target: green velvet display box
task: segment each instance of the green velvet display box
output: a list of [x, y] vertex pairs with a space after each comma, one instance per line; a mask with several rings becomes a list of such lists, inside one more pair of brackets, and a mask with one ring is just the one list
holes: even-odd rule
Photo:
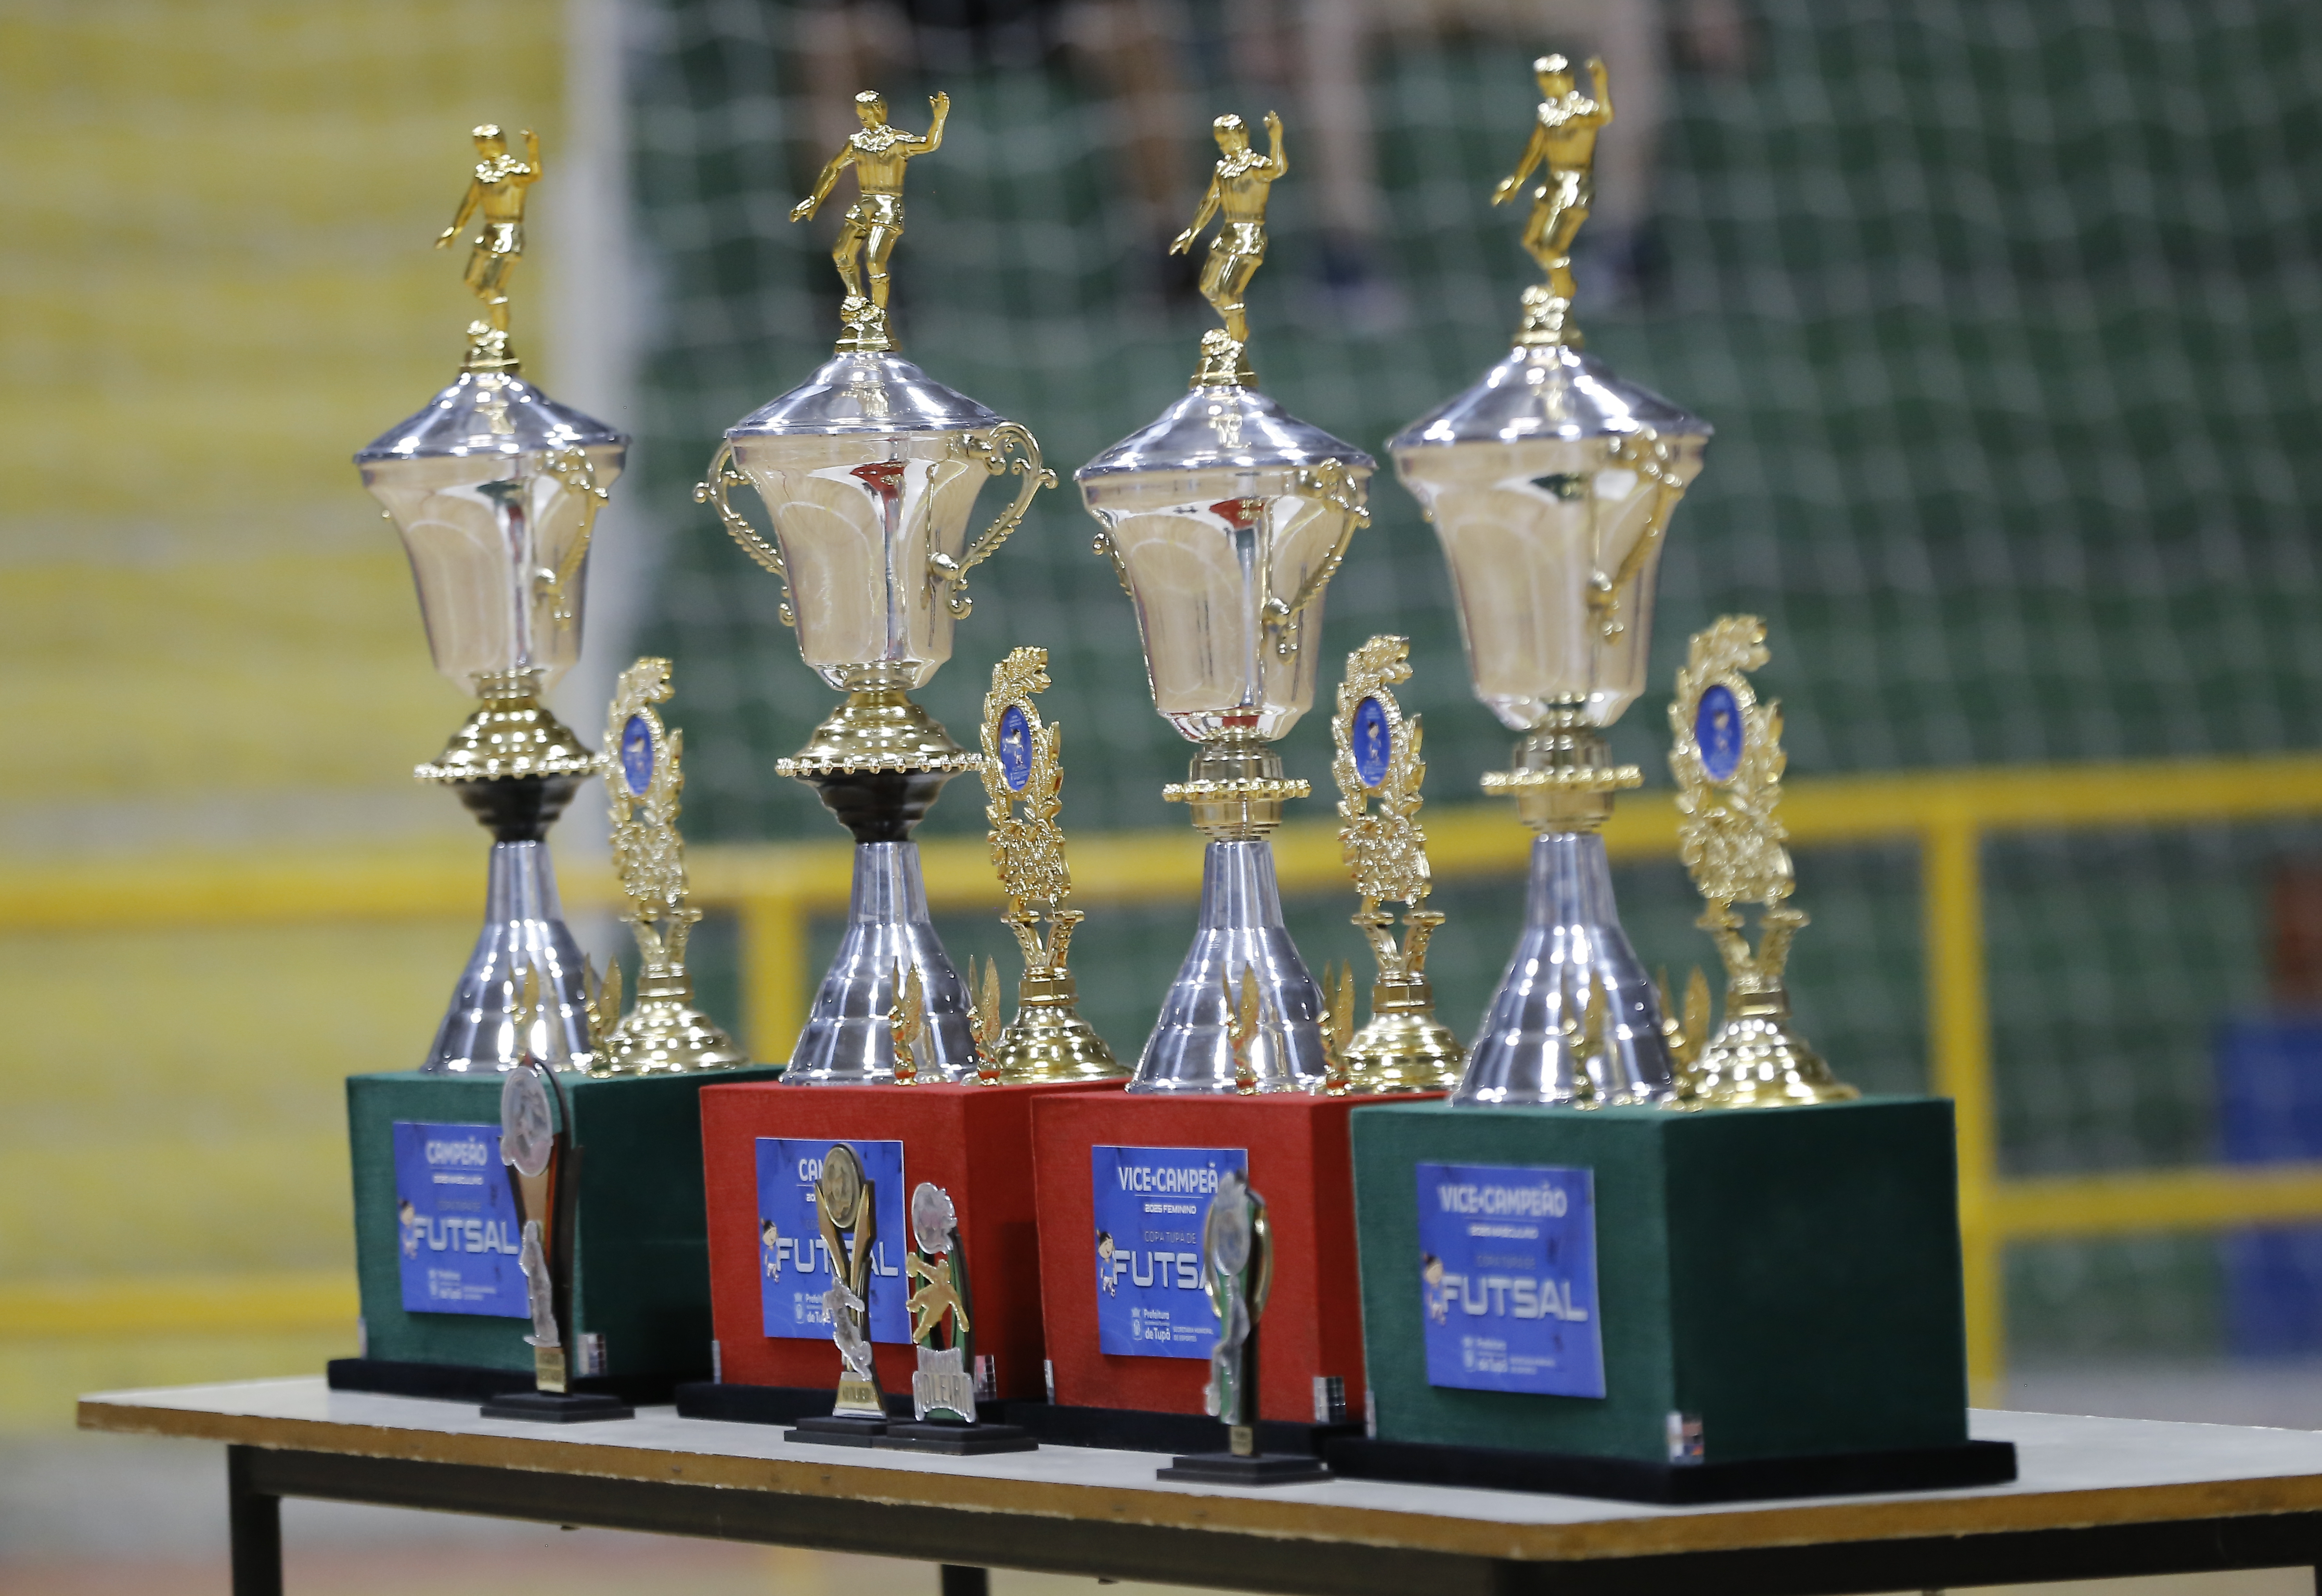
[[[1352, 1118], [1367, 1352], [1376, 1433], [1330, 1455], [1340, 1472], [1669, 1500], [1959, 1484], [2014, 1476], [2012, 1449], [1969, 1440], [1953, 1124], [1949, 1100], [1895, 1098], [1805, 1108], [1696, 1113], [1639, 1108], [1478, 1108], [1429, 1103], [1363, 1108]], [[1589, 1385], [1592, 1345], [1601, 1346], [1601, 1396], [1537, 1393], [1540, 1384]], [[1594, 1243], [1577, 1229], [1585, 1192]], [[1502, 1172], [1451, 1177], [1423, 1165]], [[1430, 1382], [1430, 1323], [1439, 1382]]]
[[[573, 1389], [616, 1391], [631, 1400], [664, 1400], [675, 1382], [709, 1377], [712, 1338], [699, 1093], [704, 1084], [773, 1080], [778, 1070], [756, 1068], [690, 1074], [594, 1079], [572, 1073], [557, 1077], [570, 1115], [573, 1290]], [[414, 1311], [406, 1307], [394, 1128], [397, 1123], [492, 1126], [480, 1139], [494, 1154], [480, 1161], [486, 1179], [506, 1179], [496, 1155], [502, 1078], [498, 1075], [436, 1075], [411, 1072], [352, 1076], [347, 1082], [364, 1357], [331, 1365], [334, 1386], [473, 1400], [533, 1386], [529, 1319], [516, 1314]], [[505, 1238], [485, 1230], [486, 1245], [499, 1248]]]

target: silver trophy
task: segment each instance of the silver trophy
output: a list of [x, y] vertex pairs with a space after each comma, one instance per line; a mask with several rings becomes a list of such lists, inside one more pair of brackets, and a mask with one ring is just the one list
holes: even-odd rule
[[[838, 267], [849, 287], [836, 352], [805, 382], [730, 427], [696, 497], [712, 506], [745, 552], [786, 585], [782, 618], [794, 627], [804, 662], [847, 699], [778, 772], [809, 783], [856, 840], [851, 903], [841, 943], [782, 1079], [790, 1083], [881, 1083], [896, 1079], [889, 1019], [898, 968], [918, 971], [924, 990], [927, 1045], [919, 1074], [958, 1081], [975, 1071], [968, 992], [930, 923], [912, 829], [952, 777], [981, 769], [982, 756], [961, 746], [910, 696], [951, 656], [955, 622], [968, 616], [967, 574], [1015, 529], [1036, 490], [1054, 484], [1030, 432], [935, 380], [898, 353], [885, 312], [884, 251], [900, 233], [903, 162], [934, 150], [941, 133], [902, 136], [885, 124], [883, 102], [858, 96], [866, 126], [833, 161], [816, 194], [793, 217], [809, 216], [843, 165], [855, 165], [864, 193], [842, 232]], [[1011, 504], [972, 542], [968, 527], [983, 485], [1012, 473], [1019, 479]], [[770, 539], [732, 507], [728, 489], [747, 485], [757, 489], [773, 524]], [[873, 294], [864, 296], [856, 270], [869, 238]], [[872, 210], [889, 219], [870, 233]]]
[[[477, 249], [491, 272], [470, 275], [488, 314], [472, 324], [459, 378], [354, 456], [365, 485], [403, 537], [436, 670], [480, 702], [440, 755], [416, 769], [419, 779], [449, 784], [493, 836], [484, 924], [423, 1069], [430, 1072], [507, 1072], [526, 1051], [507, 1017], [524, 971], [537, 970], [548, 987], [534, 1056], [552, 1069], [584, 1067], [592, 1060], [587, 967], [562, 913], [546, 833], [599, 758], [542, 705], [539, 698], [579, 658], [587, 561], [595, 517], [624, 466], [627, 438], [606, 424], [556, 402], [525, 379], [507, 338], [505, 280], [514, 256], [489, 252], [489, 232]], [[523, 191], [537, 174], [537, 149], [529, 162], [509, 160], [497, 127], [477, 129], [480, 163], [462, 217], [482, 198], [489, 216], [521, 215]]]
[[[1670, 515], [1701, 466], [1709, 424], [1618, 376], [1584, 348], [1569, 315], [1569, 237], [1584, 215], [1594, 130], [1611, 115], [1600, 64], [1591, 63], [1599, 96], [1581, 96], [1559, 58], [1544, 58], [1540, 129], [1505, 196], [1544, 158], [1549, 164], [1528, 241], [1550, 280], [1527, 291], [1516, 346], [1476, 384], [1389, 440], [1396, 470], [1433, 524], [1450, 568], [1474, 690], [1520, 738], [1512, 771], [1486, 776], [1486, 790], [1514, 797], [1522, 819], [1534, 830], [1524, 931], [1486, 1012], [1454, 1101], [1467, 1104], [1665, 1102], [1674, 1096], [1672, 1074], [1654, 991], [1619, 922], [1601, 831], [1617, 789], [1641, 784], [1638, 768], [1613, 766], [1604, 733], [1644, 689], [1657, 563]], [[1578, 189], [1557, 179], [1577, 171]]]
[[[1323, 589], [1367, 516], [1365, 485], [1376, 464], [1367, 453], [1293, 416], [1259, 390], [1244, 356], [1239, 294], [1261, 253], [1265, 187], [1281, 160], [1278, 123], [1271, 159], [1250, 150], [1238, 118], [1220, 118], [1219, 141], [1227, 151], [1197, 227], [1216, 211], [1221, 187], [1229, 226], [1211, 247], [1204, 288], [1229, 326], [1206, 334], [1191, 391], [1150, 424], [1099, 455], [1074, 473], [1087, 508], [1102, 527], [1096, 538], [1134, 604], [1156, 709], [1198, 749], [1186, 780], [1164, 790], [1208, 837], [1197, 932], [1127, 1090], [1137, 1092], [1211, 1093], [1305, 1090], [1330, 1072], [1321, 1025], [1324, 998], [1284, 929], [1269, 841], [1286, 799], [1308, 796], [1308, 783], [1286, 779], [1274, 745], [1313, 704]], [[1259, 998], [1259, 1030], [1238, 1070], [1230, 995], [1253, 972]]]

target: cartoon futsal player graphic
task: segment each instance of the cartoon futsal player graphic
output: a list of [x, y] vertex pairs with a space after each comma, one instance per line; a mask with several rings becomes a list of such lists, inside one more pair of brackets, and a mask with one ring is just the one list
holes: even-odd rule
[[1438, 1324], [1448, 1324], [1449, 1298], [1444, 1287], [1445, 1271], [1442, 1260], [1431, 1254], [1424, 1254], [1422, 1264], [1422, 1276], [1425, 1309], [1430, 1319]]
[[401, 1243], [404, 1254], [410, 1257], [416, 1257], [421, 1227], [419, 1218], [412, 1202], [407, 1198], [400, 1198], [398, 1204], [398, 1217], [401, 1227]]
[[1116, 1294], [1115, 1244], [1108, 1232], [1100, 1231], [1097, 1237], [1097, 1254], [1101, 1287], [1108, 1296]]
[[769, 1279], [780, 1280], [782, 1272], [780, 1255], [778, 1251], [779, 1233], [778, 1227], [772, 1220], [762, 1220], [762, 1252], [764, 1273]]

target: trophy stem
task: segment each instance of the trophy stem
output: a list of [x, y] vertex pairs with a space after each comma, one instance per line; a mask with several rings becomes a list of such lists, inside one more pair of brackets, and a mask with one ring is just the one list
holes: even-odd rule
[[[562, 916], [548, 846], [544, 840], [505, 840], [491, 848], [484, 924], [461, 977], [423, 1073], [506, 1072], [526, 1053], [526, 1041], [507, 1019], [527, 971], [537, 971], [543, 989], [539, 1026], [545, 1035], [534, 1038], [533, 1055], [554, 1069], [585, 1068], [591, 1057], [582, 954]], [[507, 800], [520, 781], [463, 783], [462, 797], [470, 797], [469, 788], [486, 789], [478, 796]]]
[[[1489, 1006], [1454, 1102], [1461, 1105], [1667, 1103], [1674, 1099], [1672, 1074], [1653, 989], [1619, 922], [1603, 836], [1591, 831], [1550, 831], [1536, 837], [1531, 853], [1525, 928]], [[1600, 985], [1608, 1008], [1595, 1047], [1590, 1047], [1584, 1018], [1591, 990]]]
[[848, 919], [835, 958], [821, 984], [782, 1079], [785, 1082], [809, 1084], [866, 1084], [895, 1081], [895, 1056], [890, 1018], [894, 1001], [897, 966], [918, 971], [925, 1001], [920, 1079], [965, 1080], [975, 1072], [975, 1049], [969, 1024], [969, 995], [929, 919], [918, 847], [910, 842], [861, 843], [855, 846]]
[[1147, 1093], [1234, 1093], [1238, 1089], [1228, 992], [1238, 988], [1244, 971], [1254, 972], [1259, 997], [1259, 1026], [1248, 1047], [1246, 1065], [1259, 1092], [1303, 1090], [1321, 1082], [1330, 1071], [1321, 1030], [1322, 996], [1284, 928], [1270, 843], [1264, 840], [1212, 840], [1207, 846], [1196, 937], [1167, 995], [1128, 1091]]

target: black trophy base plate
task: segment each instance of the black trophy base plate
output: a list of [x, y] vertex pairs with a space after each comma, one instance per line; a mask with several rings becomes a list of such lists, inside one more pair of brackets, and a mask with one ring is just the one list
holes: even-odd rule
[[890, 1427], [888, 1420], [837, 1416], [827, 1414], [800, 1418], [796, 1427], [785, 1431], [782, 1438], [789, 1442], [871, 1447], [878, 1445]]
[[[536, 1389], [532, 1372], [457, 1364], [442, 1364], [364, 1358], [334, 1359], [325, 1363], [327, 1389], [447, 1400], [473, 1404]], [[674, 1382], [667, 1376], [608, 1376], [571, 1381], [575, 1392], [607, 1395], [633, 1405], [655, 1405], [671, 1401]]]
[[1039, 1444], [1023, 1427], [1009, 1424], [979, 1423], [972, 1425], [913, 1422], [888, 1422], [884, 1433], [872, 1442], [876, 1447], [955, 1456], [966, 1456], [1038, 1450]]
[[1312, 1455], [1263, 1453], [1248, 1455], [1221, 1452], [1174, 1456], [1171, 1465], [1155, 1471], [1159, 1480], [1230, 1484], [1254, 1487], [1315, 1482], [1330, 1479], [1330, 1471]]
[[635, 1408], [608, 1394], [591, 1392], [554, 1393], [535, 1390], [512, 1392], [494, 1397], [481, 1405], [481, 1417], [549, 1423], [568, 1424], [635, 1418]]
[[[1019, 1401], [1003, 1403], [1005, 1422], [1022, 1427], [1044, 1444], [1186, 1455], [1202, 1454], [1217, 1445], [1222, 1433], [1218, 1420], [1208, 1416], [1149, 1410], [1081, 1407]], [[1267, 1420], [1257, 1425], [1256, 1441], [1261, 1454], [1297, 1455], [1312, 1461], [1322, 1455], [1326, 1446], [1335, 1438], [1361, 1436], [1360, 1423], [1327, 1425]]]
[[[679, 1417], [731, 1422], [793, 1426], [809, 1418], [830, 1418], [836, 1393], [831, 1386], [798, 1388], [690, 1381], [675, 1386], [672, 1398]], [[889, 1392], [883, 1396], [891, 1418], [911, 1419], [912, 1409], [910, 1395]]]
[[1330, 1442], [1325, 1454], [1330, 1470], [1340, 1476], [1425, 1484], [1518, 1491], [1670, 1505], [1959, 1488], [2010, 1482], [2016, 1478], [2016, 1455], [2013, 1443], [1974, 1440], [1948, 1446], [1778, 1459], [1674, 1464], [1499, 1448], [1397, 1442], [1358, 1437]]

